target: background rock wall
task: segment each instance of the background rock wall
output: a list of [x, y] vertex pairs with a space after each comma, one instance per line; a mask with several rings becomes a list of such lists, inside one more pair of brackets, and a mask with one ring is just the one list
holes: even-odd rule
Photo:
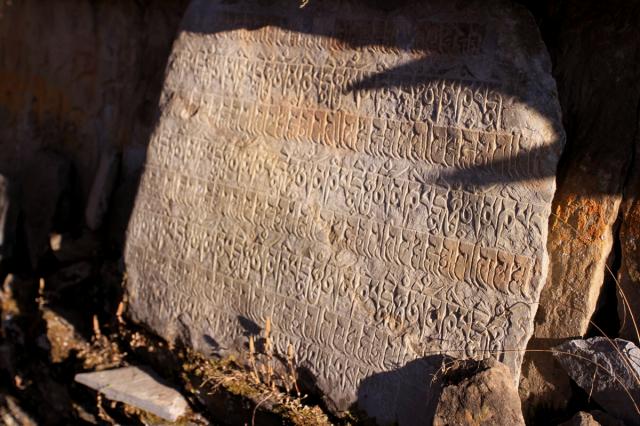
[[557, 191], [554, 199], [548, 244], [551, 266], [536, 318], [536, 327], [523, 368], [521, 395], [530, 417], [535, 413], [551, 416], [564, 410], [579, 397], [573, 393], [567, 376], [548, 352], [542, 352], [568, 339], [588, 335], [615, 334], [622, 324], [622, 336], [637, 341], [629, 312], [622, 311], [622, 299], [618, 300], [619, 319], [615, 313], [616, 307], [617, 279], [634, 312], [640, 312], [640, 292], [637, 264], [639, 257], [636, 240], [640, 234], [637, 196], [639, 187], [637, 151], [638, 108], [640, 101], [640, 5], [636, 2], [587, 2], [568, 0], [535, 5], [535, 11], [553, 61], [567, 135], [567, 143], [559, 169]]
[[[20, 194], [37, 191], [35, 199], [19, 201], [24, 209], [57, 207], [56, 191], [61, 188], [42, 187], [44, 183], [30, 175], [50, 166], [53, 157], [70, 168], [60, 182], [70, 194], [71, 208], [65, 213], [69, 222], [82, 217], [101, 157], [123, 155], [123, 176], [130, 176], [143, 164], [147, 140], [155, 119], [155, 112], [166, 60], [186, 2], [173, 0], [143, 1], [102, 1], [68, 0], [49, 2], [33, 0], [1, 0], [0, 5], [0, 156], [0, 173], [8, 176]], [[55, 198], [47, 203], [45, 197]]]

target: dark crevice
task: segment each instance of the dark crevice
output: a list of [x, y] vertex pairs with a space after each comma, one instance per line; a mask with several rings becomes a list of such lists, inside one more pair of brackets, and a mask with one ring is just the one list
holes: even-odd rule
[[[618, 282], [619, 272], [622, 265], [623, 256], [620, 232], [625, 219], [624, 204], [628, 196], [634, 197], [633, 192], [628, 192], [635, 170], [636, 145], [640, 140], [640, 126], [636, 126], [630, 151], [628, 166], [623, 178], [621, 188], [621, 202], [613, 228], [613, 243], [611, 251], [607, 260], [603, 284], [601, 289], [596, 308], [591, 320], [592, 324], [589, 328], [585, 337], [606, 336], [613, 338], [618, 337], [620, 328], [625, 321], [631, 321], [630, 317], [620, 318], [618, 307], [618, 292], [623, 290]], [[636, 107], [636, 122], [640, 124], [640, 100]]]
[[620, 325], [620, 318], [618, 317], [617, 302], [617, 277], [621, 264], [621, 244], [619, 235], [622, 219], [622, 212], [619, 208], [618, 216], [612, 230], [613, 238], [613, 244], [607, 261], [603, 279], [603, 283], [598, 298], [595, 311], [592, 316], [590, 325], [584, 338], [599, 336], [603, 336], [614, 338], [618, 336]]

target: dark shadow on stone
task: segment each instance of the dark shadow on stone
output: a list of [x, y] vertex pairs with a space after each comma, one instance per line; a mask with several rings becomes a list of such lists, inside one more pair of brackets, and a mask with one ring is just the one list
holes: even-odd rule
[[219, 351], [220, 347], [219, 343], [211, 336], [207, 334], [206, 333], [203, 337], [204, 342], [211, 347], [212, 352], [216, 352]]
[[238, 315], [237, 318], [240, 325], [244, 330], [243, 336], [247, 337], [251, 335], [256, 336], [260, 333], [261, 327], [253, 321], [248, 318], [244, 316]]
[[357, 395], [357, 401], [352, 407], [360, 411], [364, 411], [379, 424], [385, 424], [396, 423], [404, 425], [422, 425], [431, 424], [442, 388], [443, 366], [452, 359], [441, 355], [434, 355], [410, 361], [400, 368], [372, 375], [363, 380], [358, 388]]

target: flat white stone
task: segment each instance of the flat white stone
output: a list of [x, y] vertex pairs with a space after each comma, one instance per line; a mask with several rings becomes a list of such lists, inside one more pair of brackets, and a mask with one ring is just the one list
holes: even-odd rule
[[131, 405], [149, 412], [168, 421], [174, 421], [185, 414], [188, 406], [187, 402], [181, 394], [174, 389], [163, 384], [156, 378], [147, 372], [137, 367], [126, 367], [111, 370], [79, 374], [75, 375], [75, 381], [96, 390], [110, 399]]

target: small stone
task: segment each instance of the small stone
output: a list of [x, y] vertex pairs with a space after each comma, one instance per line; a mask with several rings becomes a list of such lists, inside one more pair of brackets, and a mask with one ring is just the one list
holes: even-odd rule
[[50, 246], [52, 251], [56, 252], [60, 250], [61, 248], [63, 238], [61, 234], [57, 233], [54, 233], [50, 234]]
[[559, 426], [624, 426], [624, 424], [601, 411], [597, 410], [590, 412], [578, 412], [569, 420]]
[[168, 421], [175, 421], [186, 413], [188, 406], [187, 402], [178, 391], [160, 382], [153, 373], [148, 372], [138, 367], [126, 367], [105, 371], [76, 374], [75, 381], [96, 390], [109, 399], [131, 405], [149, 412]]
[[74, 326], [62, 316], [50, 309], [44, 308], [42, 317], [46, 325], [46, 335], [45, 344], [46, 348], [49, 352], [51, 361], [55, 363], [63, 362], [69, 357], [72, 352], [85, 350], [88, 348], [88, 344], [77, 332]]
[[640, 349], [631, 342], [621, 339], [611, 339], [603, 337], [595, 337], [584, 340], [578, 339], [566, 342], [554, 348], [554, 356], [574, 381], [597, 403], [610, 414], [630, 425], [640, 425], [640, 410], [638, 404], [640, 400], [640, 384], [637, 379], [640, 375]]
[[439, 400], [434, 420], [434, 426], [470, 424], [477, 425], [525, 425], [521, 409], [519, 397], [511, 373], [507, 366], [494, 360], [475, 362], [475, 368], [471, 369], [473, 375], [467, 375], [456, 372], [446, 374], [450, 377], [455, 374], [456, 379], [450, 384], [444, 388]]
[[602, 424], [595, 420], [594, 417], [590, 413], [584, 412], [578, 412], [568, 421], [561, 424], [560, 426], [599, 426]]

